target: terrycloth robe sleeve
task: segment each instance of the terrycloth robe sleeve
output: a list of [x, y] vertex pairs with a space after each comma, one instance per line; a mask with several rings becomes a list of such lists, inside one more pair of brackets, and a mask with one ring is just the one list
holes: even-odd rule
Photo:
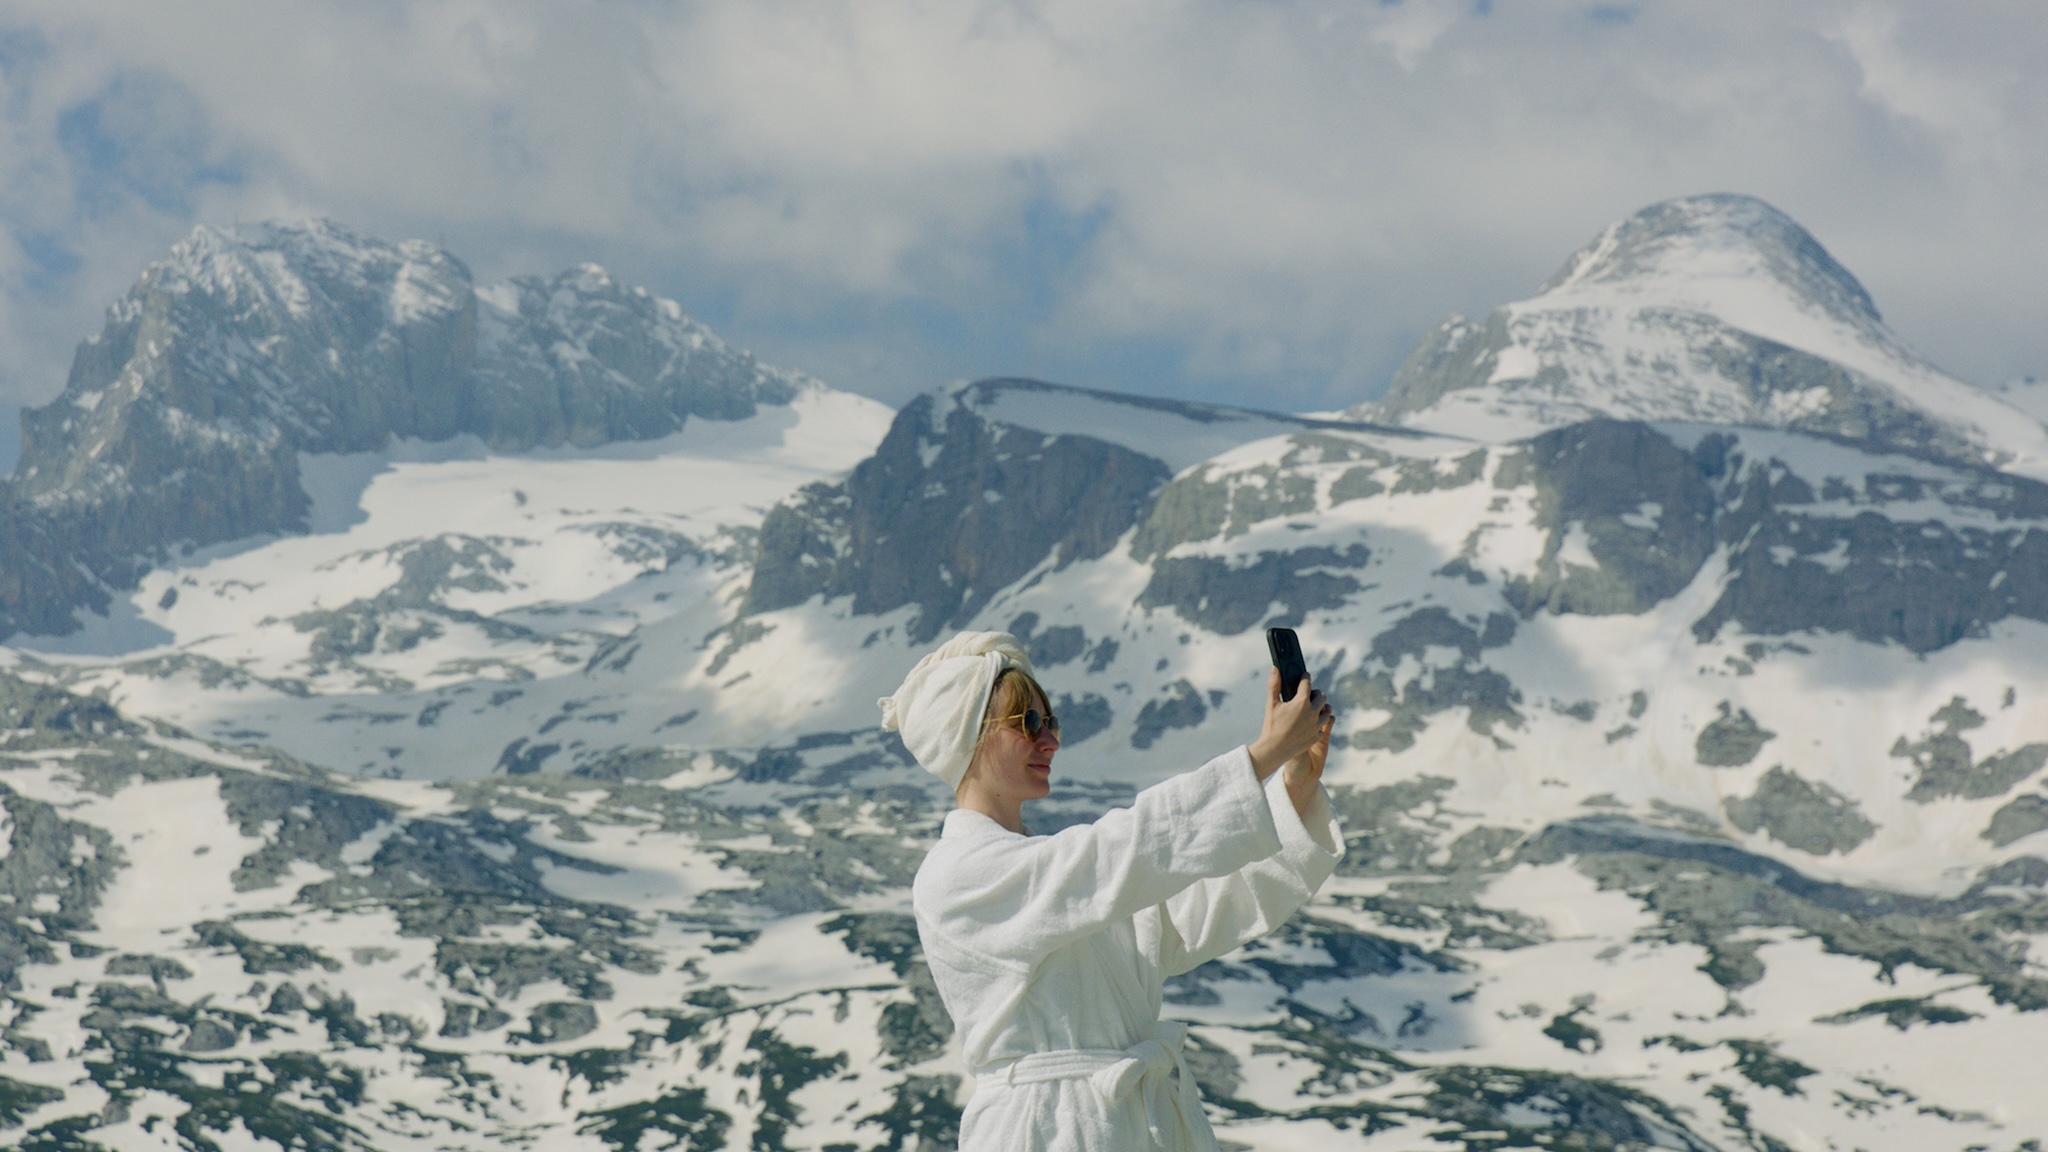
[[1240, 746], [1194, 771], [1179, 775], [1139, 792], [1130, 808], [1110, 811], [1091, 824], [1074, 826], [1045, 837], [1017, 837], [982, 843], [949, 874], [928, 881], [944, 890], [932, 904], [944, 911], [931, 927], [971, 954], [1027, 965], [1079, 938], [1161, 902], [1201, 880], [1225, 876], [1282, 850], [1283, 841], [1246, 749]]
[[1333, 872], [1344, 851], [1341, 830], [1331, 810], [1326, 792], [1319, 786], [1306, 821], [1297, 813], [1278, 771], [1268, 778], [1264, 791], [1280, 842], [1280, 849], [1225, 876], [1201, 880], [1136, 917], [1139, 946], [1150, 955], [1163, 978], [1191, 970], [1275, 929], [1308, 902]]

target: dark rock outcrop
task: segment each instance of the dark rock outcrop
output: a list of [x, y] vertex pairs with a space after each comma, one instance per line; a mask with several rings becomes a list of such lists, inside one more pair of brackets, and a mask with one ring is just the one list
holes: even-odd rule
[[[1712, 452], [1684, 452], [1666, 435], [1645, 424], [1595, 420], [1542, 434], [1529, 441], [1525, 451], [1503, 462], [1494, 479], [1498, 488], [1534, 485], [1536, 522], [1549, 536], [1534, 576], [1514, 580], [1503, 590], [1507, 601], [1527, 616], [1539, 610], [1590, 615], [1641, 613], [1688, 585], [1713, 549], [1716, 493], [1711, 482], [1719, 462]], [[1573, 564], [1560, 555], [1572, 533], [1581, 531], [1596, 567]]]
[[1877, 827], [1864, 818], [1853, 801], [1824, 784], [1808, 781], [1780, 766], [1773, 766], [1760, 780], [1752, 796], [1726, 800], [1725, 808], [1733, 825], [1748, 833], [1763, 832], [1786, 846], [1815, 855], [1848, 852], [1870, 839]]
[[1775, 737], [1776, 733], [1763, 729], [1745, 709], [1736, 709], [1724, 701], [1720, 706], [1718, 717], [1702, 728], [1695, 741], [1695, 759], [1703, 765], [1719, 768], [1744, 766], [1753, 761], [1764, 745]]
[[547, 279], [526, 276], [481, 293], [478, 359], [465, 413], [465, 427], [501, 449], [567, 444], [583, 447], [620, 440], [646, 439], [680, 430], [689, 417], [734, 421], [754, 415], [758, 404], [786, 404], [795, 396], [799, 377], [761, 367], [751, 355], [729, 348], [670, 301], [619, 283], [599, 266], [586, 265]]
[[[1720, 597], [1694, 624], [1695, 635], [1708, 641], [1730, 623], [1756, 635], [1781, 636], [1804, 631], [1844, 634], [1869, 643], [1895, 643], [1919, 653], [1939, 650], [2012, 617], [2048, 622], [2048, 484], [1977, 465], [1903, 460], [1895, 456], [1867, 455], [1860, 472], [1813, 466], [1776, 441], [1758, 443], [1736, 432], [1709, 432], [1685, 450], [1659, 426], [1596, 419], [1539, 435], [1499, 465], [1494, 483], [1503, 489], [1534, 485], [1536, 522], [1549, 536], [1534, 573], [1508, 580], [1502, 594], [1518, 611], [1596, 615], [1643, 612], [1689, 585], [1718, 546], [1726, 550], [1728, 571]], [[1572, 562], [1564, 552], [1575, 536], [1595, 563]]]
[[[1845, 634], [1869, 643], [1895, 643], [1924, 654], [1977, 635], [2009, 616], [2048, 622], [2048, 484], [1980, 467], [1953, 465], [1938, 478], [1890, 470], [1896, 465], [1874, 456], [1866, 474], [1803, 477], [1791, 463], [1772, 458], [1744, 466], [1739, 450], [1732, 453], [1715, 533], [1730, 550], [1724, 593], [1694, 627], [1698, 637], [1711, 638], [1730, 622], [1761, 636], [1809, 630]], [[1954, 516], [1927, 514], [1929, 503], [1949, 505]]]
[[1355, 544], [1343, 549], [1314, 547], [1283, 552], [1262, 552], [1248, 563], [1206, 556], [1160, 558], [1152, 563], [1153, 575], [1138, 601], [1145, 608], [1171, 607], [1185, 620], [1221, 634], [1236, 634], [1258, 625], [1292, 627], [1300, 624], [1308, 611], [1338, 607], [1363, 585], [1348, 572], [1364, 568], [1371, 556], [1367, 546]]
[[302, 526], [309, 502], [298, 481], [296, 453], [366, 451], [395, 436], [443, 439], [461, 431], [464, 390], [476, 355], [476, 305], [468, 271], [458, 260], [420, 241], [388, 246], [328, 223], [259, 226], [241, 234], [201, 228], [153, 267], [112, 307], [102, 332], [79, 347], [65, 391], [49, 405], [23, 413], [23, 453], [15, 479], [20, 498], [84, 530], [112, 555], [149, 555], [174, 542], [205, 544]]
[[755, 613], [793, 606], [815, 596], [851, 596], [853, 611], [867, 615], [917, 605], [910, 632], [920, 642], [968, 619], [996, 593], [1053, 555], [1055, 568], [1104, 555], [1136, 521], [1149, 496], [1169, 475], [1161, 461], [1103, 440], [1077, 435], [1052, 435], [991, 421], [946, 393], [922, 396], [902, 409], [877, 451], [842, 482], [813, 484], [770, 512], [761, 529], [759, 558], [744, 610]]

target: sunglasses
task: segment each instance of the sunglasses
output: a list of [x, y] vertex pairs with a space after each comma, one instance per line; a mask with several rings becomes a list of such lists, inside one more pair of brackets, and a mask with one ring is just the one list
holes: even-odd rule
[[1022, 713], [993, 720], [992, 724], [1001, 725], [1020, 720], [1023, 733], [1030, 739], [1037, 739], [1041, 733], [1049, 731], [1056, 740], [1060, 735], [1060, 721], [1049, 712], [1042, 714], [1035, 707]]

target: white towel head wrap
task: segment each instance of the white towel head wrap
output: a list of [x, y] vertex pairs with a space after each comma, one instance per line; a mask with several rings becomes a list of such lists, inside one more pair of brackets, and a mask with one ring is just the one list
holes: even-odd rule
[[1005, 632], [961, 632], [918, 662], [893, 696], [878, 699], [883, 729], [897, 731], [921, 766], [956, 790], [972, 759], [994, 681], [1005, 668], [1016, 668], [1031, 675], [1030, 661], [1015, 637]]

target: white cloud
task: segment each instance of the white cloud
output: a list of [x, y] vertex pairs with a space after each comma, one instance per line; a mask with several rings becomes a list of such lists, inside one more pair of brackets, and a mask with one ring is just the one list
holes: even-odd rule
[[[1765, 196], [1806, 224], [1865, 280], [1891, 320], [1938, 362], [1982, 381], [2048, 368], [2038, 302], [2048, 298], [2048, 81], [2034, 64], [2048, 47], [2048, 10], [2033, 0], [1968, 5], [1750, 0], [1626, 3], [1273, 0], [757, 0], [751, 3], [275, 0], [0, 0], [0, 371], [0, 394], [38, 402], [56, 391], [71, 346], [141, 267], [194, 222], [325, 212], [380, 234], [441, 237], [486, 278], [594, 259], [674, 294], [764, 354], [894, 399], [950, 376], [1033, 370], [1086, 382], [1224, 396], [1244, 382], [1281, 388], [1278, 402], [1324, 407], [1376, 391], [1409, 342], [1452, 310], [1479, 312], [1525, 293], [1607, 221], [1666, 196], [1727, 189]], [[113, 182], [76, 143], [80, 114], [123, 84], [154, 84], [181, 118], [127, 126], [136, 170]]]
[[[1368, 35], [1371, 41], [1389, 50], [1397, 64], [1411, 72], [1437, 40], [1457, 24], [1461, 18], [1471, 11], [1471, 5], [1453, 0], [1412, 0], [1412, 2], [1379, 5], [1376, 12], [1367, 8]], [[1335, 22], [1334, 18], [1326, 17], [1326, 27]]]
[[2020, 79], [2009, 63], [1975, 54], [1971, 60], [1945, 60], [1918, 41], [1910, 49], [1902, 38], [1909, 34], [1905, 14], [1895, 9], [1864, 7], [1850, 11], [1825, 31], [1846, 49], [1861, 74], [1861, 94], [1892, 115], [1915, 122], [1950, 143], [1968, 149], [1998, 148], [2006, 126], [2000, 97]]

